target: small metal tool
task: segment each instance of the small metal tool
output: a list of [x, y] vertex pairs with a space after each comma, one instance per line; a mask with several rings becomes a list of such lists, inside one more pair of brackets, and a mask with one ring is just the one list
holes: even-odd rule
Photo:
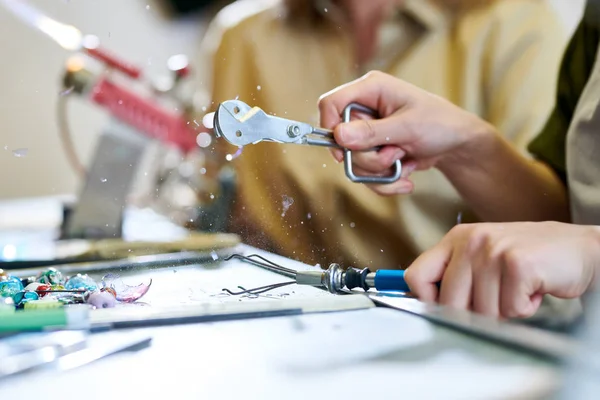
[[[217, 136], [225, 138], [229, 143], [240, 147], [250, 144], [254, 144], [264, 141], [341, 148], [335, 141], [331, 130], [315, 127], [308, 124], [270, 115], [257, 107], [252, 107], [239, 100], [229, 100], [220, 104], [214, 116], [214, 130]], [[352, 167], [352, 151], [343, 147], [345, 173], [350, 180], [357, 183], [378, 184], [389, 184], [401, 179], [402, 165], [400, 160], [396, 160], [391, 176], [360, 176], [355, 174]], [[360, 104], [352, 103], [345, 108], [343, 114], [343, 122], [349, 122], [353, 110], [373, 116], [377, 115], [374, 111]], [[374, 148], [367, 151], [376, 151], [380, 148]]]
[[361, 270], [354, 268], [343, 269], [337, 264], [331, 264], [327, 270], [307, 271], [298, 271], [284, 267], [255, 254], [244, 256], [237, 253], [225, 259], [237, 258], [249, 263], [292, 278], [294, 282], [279, 283], [258, 288], [250, 289], [235, 293], [225, 289], [229, 293], [235, 295], [249, 293], [261, 293], [289, 284], [307, 285], [326, 288], [330, 293], [341, 293], [354, 288], [361, 288], [366, 291], [373, 288], [379, 291], [410, 292], [410, 290], [404, 278], [404, 270], [380, 270], [373, 272], [366, 268]]
[[296, 274], [296, 283], [300, 285], [322, 286], [332, 293], [339, 293], [347, 289], [361, 288], [366, 291], [372, 288], [381, 291], [409, 292], [410, 290], [404, 278], [404, 270], [380, 270], [373, 272], [366, 268], [361, 270], [354, 268], [343, 269], [337, 264], [331, 264], [327, 270], [321, 271], [298, 271]]

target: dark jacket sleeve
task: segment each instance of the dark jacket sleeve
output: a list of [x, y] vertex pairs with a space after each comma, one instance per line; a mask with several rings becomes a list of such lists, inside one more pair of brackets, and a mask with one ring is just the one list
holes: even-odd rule
[[566, 183], [566, 136], [578, 102], [590, 76], [596, 57], [599, 39], [600, 24], [597, 18], [600, 14], [597, 10], [597, 5], [595, 1], [591, 1], [586, 8], [585, 14], [568, 46], [562, 61], [557, 88], [555, 107], [542, 131], [530, 144], [528, 149], [537, 159], [546, 163], [553, 168], [562, 180]]

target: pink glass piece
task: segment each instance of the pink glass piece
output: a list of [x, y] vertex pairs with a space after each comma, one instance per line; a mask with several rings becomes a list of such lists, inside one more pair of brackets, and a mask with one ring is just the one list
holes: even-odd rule
[[119, 275], [110, 273], [104, 276], [101, 283], [103, 288], [112, 288], [116, 293], [116, 300], [120, 302], [129, 303], [135, 302], [147, 293], [152, 283], [152, 278], [147, 284], [143, 283], [133, 286], [128, 285], [124, 283]]

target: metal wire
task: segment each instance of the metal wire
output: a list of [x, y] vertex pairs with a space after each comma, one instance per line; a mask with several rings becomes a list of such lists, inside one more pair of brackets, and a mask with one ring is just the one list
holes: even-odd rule
[[42, 293], [84, 293], [88, 290], [35, 290], [35, 292]]
[[[264, 257], [257, 254], [251, 254], [246, 256], [239, 254], [233, 254], [224, 259], [228, 261], [235, 258], [272, 271], [277, 272], [284, 275], [295, 279], [297, 274], [296, 270], [284, 267], [269, 260]], [[254, 258], [261, 260], [259, 261], [255, 260]]]
[[237, 287], [242, 290], [238, 292], [234, 292], [227, 288], [221, 289], [229, 294], [234, 296], [247, 294], [252, 295], [257, 295], [288, 285], [295, 284], [296, 272], [295, 270], [284, 267], [269, 260], [264, 257], [257, 254], [244, 255], [240, 254], [233, 254], [223, 260], [228, 261], [234, 259], [238, 259], [274, 272], [276, 272], [294, 279], [294, 281], [288, 282], [283, 282], [250, 289], [246, 289], [241, 286]]
[[231, 295], [240, 295], [247, 294], [256, 295], [264, 293], [275, 289], [293, 284], [297, 282], [281, 282], [283, 283], [278, 283], [264, 286], [250, 289], [246, 289], [241, 286], [237, 287], [242, 290], [238, 292], [234, 292], [229, 289], [225, 288], [221, 289]]

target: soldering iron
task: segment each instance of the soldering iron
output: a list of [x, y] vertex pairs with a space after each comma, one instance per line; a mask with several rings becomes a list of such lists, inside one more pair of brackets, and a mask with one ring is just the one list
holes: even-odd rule
[[341, 292], [345, 289], [361, 288], [366, 291], [373, 288], [379, 291], [388, 291], [409, 292], [410, 290], [405, 280], [403, 270], [380, 270], [373, 272], [366, 268], [361, 270], [356, 268], [348, 268], [344, 270], [340, 265], [334, 263], [330, 265], [327, 270], [319, 271], [296, 271], [296, 283], [300, 285], [320, 286], [325, 287], [330, 293], [337, 293]]
[[[238, 254], [234, 254], [224, 259], [229, 260], [233, 258], [237, 258], [249, 263], [292, 278], [297, 285], [306, 285], [325, 288], [332, 293], [339, 293], [356, 288], [361, 288], [366, 291], [370, 289], [375, 289], [381, 291], [410, 292], [410, 290], [405, 280], [404, 275], [405, 271], [401, 270], [380, 270], [373, 272], [366, 268], [364, 269], [350, 268], [344, 269], [338, 264], [332, 263], [327, 270], [321, 270], [299, 271], [289, 268], [284, 267], [256, 254], [246, 256]], [[265, 290], [268, 286], [257, 289]], [[277, 284], [269, 286], [280, 286], [283, 284]], [[244, 292], [250, 292], [254, 290], [248, 290]]]

